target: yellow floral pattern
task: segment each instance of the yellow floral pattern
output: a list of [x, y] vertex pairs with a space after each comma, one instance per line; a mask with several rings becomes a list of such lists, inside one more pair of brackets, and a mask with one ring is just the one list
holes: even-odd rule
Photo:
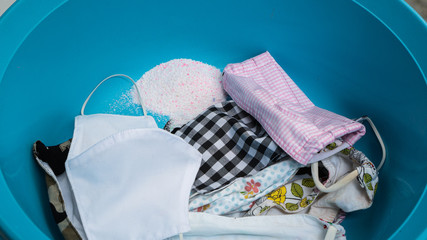
[[246, 199], [250, 198], [254, 196], [254, 192], [252, 191], [248, 192], [247, 191], [245, 195], [244, 193], [244, 198]]
[[285, 186], [282, 186], [271, 193], [267, 195], [267, 199], [272, 200], [274, 203], [279, 204], [283, 204], [285, 202], [286, 198], [286, 193], [287, 191]]
[[256, 201], [247, 215], [251, 216], [266, 215], [271, 208], [276, 207], [288, 213], [295, 213], [300, 211], [310, 206], [317, 197], [319, 192], [315, 187], [314, 182], [312, 178], [302, 178], [286, 184], [279, 187], [264, 197]]

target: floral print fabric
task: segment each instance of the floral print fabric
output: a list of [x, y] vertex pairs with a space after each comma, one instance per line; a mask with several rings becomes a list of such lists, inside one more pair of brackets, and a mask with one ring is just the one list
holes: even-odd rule
[[[339, 164], [335, 159], [335, 162], [332, 156], [322, 161], [323, 165], [327, 168], [330, 173], [330, 176], [326, 185], [333, 183], [329, 182], [334, 179], [330, 177], [339, 170], [336, 168], [340, 165], [343, 170], [345, 164], [350, 170], [357, 169], [358, 173], [356, 181], [360, 186], [360, 194], [364, 194], [362, 193], [365, 192], [368, 198], [369, 204], [372, 202], [377, 189], [379, 180], [378, 173], [374, 164], [367, 158], [365, 154], [358, 150], [353, 147], [349, 147], [337, 153], [337, 156], [340, 157], [343, 164]], [[338, 147], [341, 142], [337, 141], [327, 146], [327, 147], [321, 151], [330, 151]]]
[[[371, 206], [378, 184], [378, 177], [376, 169], [373, 163], [361, 152], [352, 147], [345, 149], [334, 155], [333, 155], [322, 161], [323, 166], [327, 169], [328, 175], [328, 179], [323, 183], [327, 186], [333, 184], [346, 174], [357, 168], [359, 174], [356, 179], [338, 190], [330, 193], [320, 193], [315, 186], [312, 178], [309, 175], [293, 177], [292, 181], [278, 188], [256, 201], [246, 215], [247, 216], [274, 215], [285, 215], [295, 213], [311, 215], [327, 223], [333, 223], [340, 224], [345, 217], [345, 212], [351, 212], [367, 208]], [[329, 145], [324, 151], [329, 151], [335, 149], [339, 144], [334, 144]]]
[[203, 195], [197, 195], [191, 198], [189, 204], [190, 211], [197, 212], [204, 212], [219, 215], [227, 214], [235, 212], [241, 212], [249, 210], [255, 201], [271, 192], [278, 187], [286, 183], [297, 171], [302, 165], [290, 159], [288, 159], [266, 168], [252, 176], [237, 179], [226, 187]]
[[378, 185], [378, 174], [376, 169], [374, 165], [362, 152], [358, 151], [353, 148], [352, 150], [351, 148], [349, 155], [350, 159], [354, 161], [358, 165], [357, 169], [359, 173], [358, 177], [357, 178], [361, 187], [364, 188], [370, 200], [372, 201], [376, 192]]
[[307, 208], [316, 199], [319, 194], [319, 192], [315, 187], [313, 179], [310, 176], [306, 175], [305, 176], [283, 185], [276, 189], [272, 192], [263, 197], [256, 201], [250, 210], [246, 215], [251, 216], [266, 215], [270, 209], [275, 207], [280, 209], [286, 213], [296, 213], [301, 211]]

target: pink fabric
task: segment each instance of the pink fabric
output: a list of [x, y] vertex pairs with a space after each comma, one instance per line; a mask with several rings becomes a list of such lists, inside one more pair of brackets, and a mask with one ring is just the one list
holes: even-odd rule
[[266, 52], [241, 63], [230, 64], [224, 69], [223, 84], [225, 90], [240, 107], [257, 119], [267, 132], [280, 147], [297, 161], [305, 165], [322, 149], [340, 137], [351, 146], [365, 134], [365, 129], [364, 125], [326, 110], [316, 107], [276, 62], [269, 53]]

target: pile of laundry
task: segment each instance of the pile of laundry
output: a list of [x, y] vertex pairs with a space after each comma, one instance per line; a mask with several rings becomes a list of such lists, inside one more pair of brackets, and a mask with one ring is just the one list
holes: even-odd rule
[[[75, 120], [75, 127], [72, 139], [55, 146], [45, 146], [40, 140], [33, 144], [34, 157], [45, 172], [50, 204], [54, 218], [65, 239], [264, 239], [346, 239], [345, 231], [341, 224], [347, 213], [371, 207], [378, 184], [378, 170], [385, 160], [385, 152], [378, 168], [360, 151], [352, 147], [365, 133], [365, 127], [361, 122], [367, 119], [382, 144], [382, 140], [371, 120], [366, 117], [353, 120], [315, 106], [277, 63], [270, 53], [266, 52], [241, 63], [227, 65], [221, 75], [219, 70], [194, 61], [178, 61], [160, 65], [145, 75], [136, 83], [129, 76], [118, 74], [106, 78], [92, 91]], [[105, 81], [114, 77], [128, 78], [134, 83], [133, 94], [135, 102], [141, 104], [144, 116], [130, 116], [107, 114], [84, 115], [85, 106], [96, 89]], [[186, 103], [196, 106], [183, 115], [164, 103], [156, 104], [154, 91], [169, 91], [168, 100], [185, 112], [179, 102], [183, 96], [194, 97], [197, 101], [185, 99]], [[178, 73], [171, 65], [184, 67], [190, 72], [180, 73], [179, 91], [156, 86], [160, 81], [150, 81]], [[154, 119], [146, 114], [147, 105], [161, 110], [162, 114], [171, 112], [170, 121], [163, 130], [158, 127]], [[195, 93], [209, 81], [209, 91]], [[193, 89], [189, 78], [197, 85]], [[203, 74], [202, 78], [197, 79], [197, 74]], [[202, 68], [193, 68], [193, 64]]]

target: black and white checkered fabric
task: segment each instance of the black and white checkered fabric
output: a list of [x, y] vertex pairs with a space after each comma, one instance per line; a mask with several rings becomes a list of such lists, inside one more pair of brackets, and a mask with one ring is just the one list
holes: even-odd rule
[[193, 120], [189, 122], [181, 128], [175, 129], [172, 132], [183, 139], [202, 153], [202, 163], [193, 185], [193, 189], [200, 193], [205, 193], [216, 189], [229, 183], [238, 177], [253, 175], [264, 168], [283, 159], [287, 155], [268, 135], [259, 123], [250, 115], [239, 107], [233, 100], [217, 104], [212, 106]]

